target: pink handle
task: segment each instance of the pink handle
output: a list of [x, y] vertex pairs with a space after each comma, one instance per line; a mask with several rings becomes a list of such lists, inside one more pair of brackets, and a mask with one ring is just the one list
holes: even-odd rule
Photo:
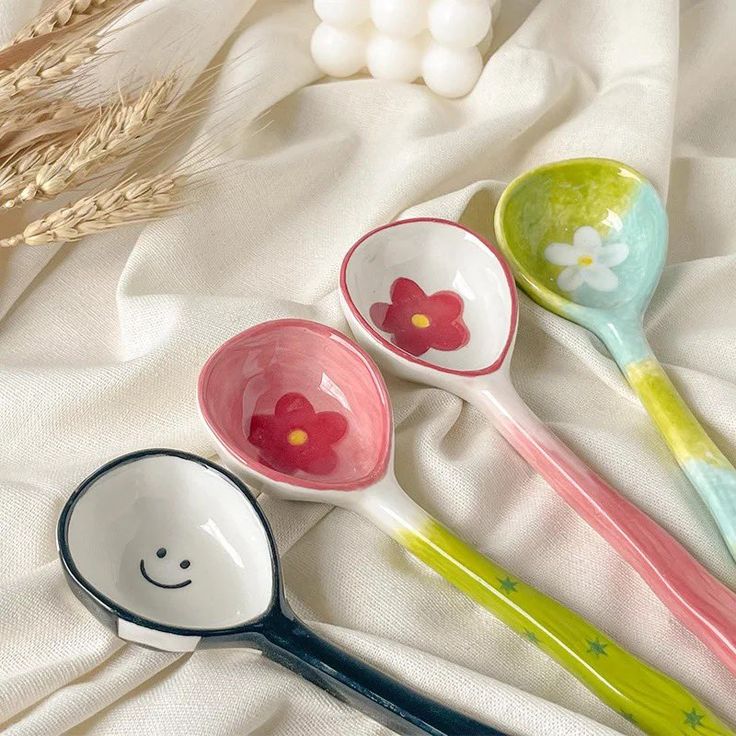
[[584, 463], [536, 417], [516, 393], [509, 381], [499, 381], [493, 385], [493, 392], [485, 390], [475, 395], [478, 406], [486, 412], [499, 431], [519, 453], [558, 493], [592, 527], [633, 567], [678, 620], [714, 652], [732, 673], [736, 674], [736, 594], [710, 574], [676, 539], [643, 512], [614, 489]]

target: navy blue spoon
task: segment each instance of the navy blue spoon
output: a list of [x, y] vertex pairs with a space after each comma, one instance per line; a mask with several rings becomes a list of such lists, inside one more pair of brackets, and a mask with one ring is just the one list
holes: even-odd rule
[[207, 647], [252, 647], [401, 735], [430, 734], [434, 736], [505, 736], [496, 730], [420, 694], [343, 651], [308, 629], [294, 614], [284, 596], [276, 546], [266, 518], [245, 485], [227, 471], [195, 455], [172, 450], [152, 449], [123, 456], [98, 469], [78, 487], [62, 509], [57, 532], [58, 549], [68, 582], [80, 601], [105, 625], [126, 641], [165, 651], [186, 652]]

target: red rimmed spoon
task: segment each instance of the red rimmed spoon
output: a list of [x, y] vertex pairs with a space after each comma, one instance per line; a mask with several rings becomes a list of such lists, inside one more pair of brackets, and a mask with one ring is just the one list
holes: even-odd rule
[[736, 594], [712, 576], [676, 539], [588, 467], [533, 414], [516, 392], [510, 378], [510, 360], [518, 322], [517, 294], [511, 271], [499, 252], [481, 237], [454, 222], [436, 219], [415, 219], [392, 223], [368, 233], [349, 250], [341, 268], [340, 291], [344, 313], [359, 343], [388, 371], [406, 379], [442, 388], [463, 398], [481, 410], [522, 457], [634, 568], [677, 619], [704, 642], [732, 672], [736, 674]]

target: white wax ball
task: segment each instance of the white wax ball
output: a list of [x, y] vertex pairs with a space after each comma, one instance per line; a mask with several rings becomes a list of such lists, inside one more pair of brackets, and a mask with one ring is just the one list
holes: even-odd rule
[[368, 69], [371, 75], [375, 78], [395, 81], [412, 82], [421, 75], [421, 65], [424, 48], [424, 43], [417, 39], [401, 39], [377, 33], [368, 44], [366, 55]]
[[347, 28], [358, 26], [370, 18], [370, 7], [369, 0], [314, 0], [314, 8], [316, 13], [322, 21], [336, 27]]
[[491, 25], [491, 8], [488, 0], [434, 0], [430, 6], [428, 18], [429, 30], [436, 41], [446, 45], [462, 48], [466, 48], [478, 45], [486, 35]]
[[422, 65], [422, 75], [427, 86], [438, 95], [451, 98], [460, 97], [469, 93], [475, 85], [482, 71], [483, 65], [481, 54], [476, 47], [461, 49], [446, 47], [436, 43], [431, 43], [424, 55]]
[[355, 74], [365, 66], [365, 52], [368, 35], [364, 27], [353, 29], [341, 29], [322, 22], [315, 30], [311, 40], [311, 53], [316, 64], [325, 74], [336, 77], [346, 77]]
[[426, 28], [428, 23], [427, 13], [428, 9], [428, 0], [370, 0], [370, 11], [374, 25], [385, 34], [408, 38], [416, 35]]

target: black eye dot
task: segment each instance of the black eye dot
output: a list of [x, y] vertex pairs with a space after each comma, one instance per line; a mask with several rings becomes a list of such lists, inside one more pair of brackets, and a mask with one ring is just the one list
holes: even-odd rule
[[158, 558], [162, 558], [166, 556], [167, 552], [166, 548], [161, 547], [157, 550], [156, 554]]
[[187, 569], [190, 565], [191, 564], [189, 560], [186, 559], [181, 561], [180, 566], [183, 569]]

